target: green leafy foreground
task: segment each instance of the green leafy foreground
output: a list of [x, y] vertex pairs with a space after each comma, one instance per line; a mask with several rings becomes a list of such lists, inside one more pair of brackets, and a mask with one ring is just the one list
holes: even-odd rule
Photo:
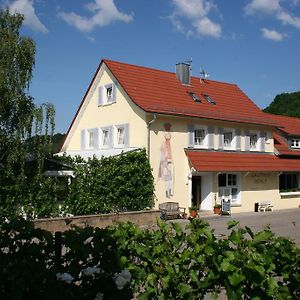
[[176, 223], [170, 224], [160, 221], [154, 228], [142, 229], [131, 223], [124, 223], [103, 229], [95, 228], [75, 229], [62, 233], [63, 256], [55, 255], [55, 244], [51, 233], [38, 229], [34, 229], [32, 223], [22, 220], [14, 220], [10, 222], [1, 222], [0, 230], [0, 299], [202, 299], [207, 294], [218, 295], [222, 289], [226, 291], [228, 299], [300, 299], [300, 251], [294, 243], [285, 238], [275, 236], [269, 228], [254, 234], [249, 227], [241, 228], [236, 221], [228, 222], [229, 236], [223, 239], [217, 239], [213, 231], [205, 221], [193, 220], [185, 226]]

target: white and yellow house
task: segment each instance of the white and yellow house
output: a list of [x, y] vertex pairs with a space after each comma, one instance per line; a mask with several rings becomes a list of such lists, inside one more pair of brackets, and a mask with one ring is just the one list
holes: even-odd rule
[[98, 157], [114, 155], [140, 148], [146, 148], [153, 171], [155, 181], [156, 207], [160, 202], [175, 201], [185, 208], [196, 204], [200, 210], [212, 210], [214, 205], [225, 198], [231, 201], [232, 212], [254, 211], [255, 202], [270, 201], [275, 209], [294, 208], [300, 205], [300, 125], [300, 119], [270, 115], [263, 112], [234, 84], [220, 82], [190, 76], [190, 66], [185, 63], [177, 64], [175, 73], [162, 71], [108, 60], [102, 60], [70, 126], [61, 151], [71, 155], [79, 155], [86, 158], [94, 155]]

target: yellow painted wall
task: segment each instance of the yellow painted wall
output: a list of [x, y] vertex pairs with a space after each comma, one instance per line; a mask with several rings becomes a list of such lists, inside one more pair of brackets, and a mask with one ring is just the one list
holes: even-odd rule
[[[218, 127], [237, 128], [237, 124], [222, 122], [176, 117], [158, 115], [155, 121], [151, 126], [151, 140], [150, 159], [154, 177], [156, 198], [156, 208], [160, 202], [171, 201], [179, 202], [180, 206], [188, 208], [191, 204], [191, 184], [188, 178], [190, 173], [190, 169], [184, 149], [188, 147], [188, 125], [190, 124], [208, 126], [212, 126], [215, 128], [214, 135], [214, 145], [215, 149], [218, 149]], [[163, 125], [166, 123], [171, 123], [171, 141], [174, 175], [174, 194], [169, 199], [166, 195], [166, 183], [163, 178], [159, 178], [159, 173], [161, 152], [161, 148], [165, 140], [165, 134], [166, 130]], [[241, 145], [243, 150], [245, 150], [245, 140], [244, 136], [246, 131], [250, 129], [261, 131], [266, 129], [263, 127], [253, 127], [240, 126], [242, 134]], [[273, 141], [271, 138], [270, 143], [266, 144], [266, 150], [270, 152], [273, 151]], [[217, 192], [216, 180], [214, 178], [214, 192]], [[250, 204], [245, 209], [249, 210]], [[240, 209], [240, 210], [244, 209], [244, 206]]]
[[121, 86], [117, 84], [116, 87], [116, 103], [114, 103], [102, 106], [98, 106], [98, 95], [99, 87], [113, 82], [113, 77], [110, 72], [103, 64], [102, 67], [88, 95], [84, 105], [78, 115], [69, 136], [70, 138], [68, 145], [63, 151], [75, 151], [81, 149], [81, 130], [113, 125], [124, 124], [129, 123], [129, 135], [130, 133], [129, 144], [130, 147], [147, 147], [147, 125], [145, 121], [146, 115], [144, 111], [143, 111], [132, 102], [124, 92]]

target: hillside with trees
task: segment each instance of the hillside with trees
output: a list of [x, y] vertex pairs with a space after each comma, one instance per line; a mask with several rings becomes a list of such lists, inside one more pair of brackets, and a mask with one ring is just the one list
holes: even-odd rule
[[294, 117], [300, 117], [300, 91], [296, 92], [290, 93], [283, 93], [276, 96], [269, 106], [264, 109], [264, 112], [280, 115], [284, 115]]

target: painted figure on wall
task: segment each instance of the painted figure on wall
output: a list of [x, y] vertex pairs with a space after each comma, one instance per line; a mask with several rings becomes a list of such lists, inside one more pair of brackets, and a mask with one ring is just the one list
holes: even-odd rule
[[164, 140], [161, 145], [160, 150], [160, 160], [158, 177], [159, 179], [163, 179], [165, 182], [165, 189], [166, 197], [169, 198], [173, 196], [174, 182], [174, 168], [172, 156], [171, 138], [172, 136], [170, 131], [171, 127], [171, 124], [167, 123], [163, 125], [165, 130], [164, 135]]

